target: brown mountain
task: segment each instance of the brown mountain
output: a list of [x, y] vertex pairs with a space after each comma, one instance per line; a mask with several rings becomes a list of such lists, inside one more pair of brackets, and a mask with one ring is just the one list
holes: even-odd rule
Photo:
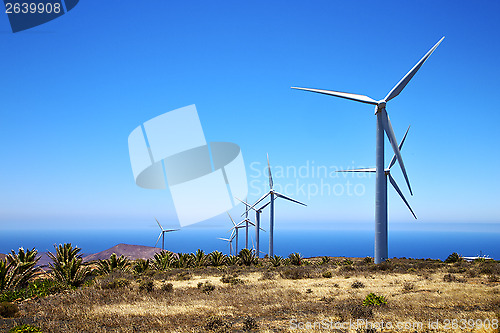
[[0, 253], [0, 260], [4, 260], [2, 259], [6, 258], [7, 255], [5, 254]]
[[156, 253], [161, 251], [161, 249], [153, 247], [137, 245], [123, 244], [119, 244], [108, 249], [94, 254], [88, 255], [83, 258], [85, 262], [108, 259], [111, 254], [115, 253], [119, 256], [123, 255], [128, 258], [134, 260], [139, 259], [143, 259], [152, 258]]

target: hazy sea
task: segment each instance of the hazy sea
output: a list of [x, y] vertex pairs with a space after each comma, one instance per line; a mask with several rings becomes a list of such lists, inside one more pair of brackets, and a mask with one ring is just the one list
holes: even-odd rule
[[[390, 230], [389, 235], [389, 257], [393, 257], [445, 259], [450, 253], [455, 252], [465, 256], [475, 256], [481, 252], [499, 260], [500, 256], [500, 233], [497, 229], [493, 232], [489, 231], [472, 232], [468, 231], [424, 231]], [[154, 246], [159, 232], [154, 229], [141, 230], [32, 230], [16, 231], [8, 230], [0, 231], [0, 253], [8, 253], [12, 249], [35, 247], [40, 252], [53, 251], [53, 244], [69, 242], [82, 248], [82, 252], [87, 254], [99, 252], [121, 243], [150, 246]], [[299, 252], [306, 257], [329, 255], [333, 256], [360, 257], [373, 256], [374, 230], [344, 230], [322, 229], [307, 230], [293, 229], [276, 229], [275, 234], [275, 254], [286, 256], [293, 252]], [[228, 244], [216, 237], [228, 237], [227, 229], [195, 228], [186, 228], [179, 231], [166, 234], [165, 248], [175, 252], [192, 252], [200, 248], [207, 252], [218, 250], [228, 254]], [[261, 251], [268, 252], [268, 236], [266, 232], [261, 232]], [[243, 228], [239, 235], [239, 250], [245, 245], [245, 233]], [[248, 247], [252, 247], [251, 236]], [[157, 247], [162, 247], [160, 241]]]

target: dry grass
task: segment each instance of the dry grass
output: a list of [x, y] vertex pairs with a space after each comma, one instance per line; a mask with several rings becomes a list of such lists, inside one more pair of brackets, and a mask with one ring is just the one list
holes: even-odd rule
[[[337, 265], [336, 259], [325, 265], [319, 265], [319, 260], [309, 258], [310, 265], [299, 267], [285, 267], [271, 268], [266, 265], [248, 268], [234, 267], [225, 270], [211, 269], [190, 269], [191, 277], [188, 281], [176, 279], [179, 270], [141, 278], [154, 280], [154, 291], [148, 292], [139, 290], [140, 281], [132, 275], [116, 277], [131, 279], [131, 286], [112, 289], [101, 289], [98, 281], [92, 286], [19, 304], [20, 314], [16, 322], [34, 322], [46, 332], [201, 332], [213, 331], [224, 332], [242, 331], [256, 323], [258, 332], [315, 332], [336, 331], [321, 329], [317, 324], [316, 329], [293, 330], [290, 323], [294, 319], [300, 322], [343, 322], [351, 320], [364, 319], [373, 322], [422, 322], [424, 326], [399, 330], [406, 332], [462, 332], [462, 329], [444, 329], [443, 324], [444, 319], [471, 320], [500, 319], [500, 283], [491, 281], [488, 277], [500, 270], [499, 263], [446, 264], [420, 260], [393, 260], [381, 267], [354, 259], [352, 265]], [[363, 300], [370, 293], [385, 296], [388, 304], [383, 306], [362, 306]], [[243, 283], [235, 285], [220, 282], [223, 274], [236, 272]], [[207, 294], [197, 288], [198, 283], [208, 281], [217, 288]], [[0, 329], [7, 331], [13, 324], [12, 320], [0, 320]], [[428, 322], [440, 320], [440, 330], [429, 330]], [[162, 291], [161, 286], [166, 283], [172, 283], [174, 291]], [[448, 282], [443, 277], [450, 273], [456, 278]], [[365, 286], [357, 288], [351, 287], [356, 280]], [[332, 272], [332, 278], [323, 278], [324, 271]], [[348, 328], [336, 332], [357, 332]], [[494, 332], [490, 330], [471, 330], [475, 332]]]

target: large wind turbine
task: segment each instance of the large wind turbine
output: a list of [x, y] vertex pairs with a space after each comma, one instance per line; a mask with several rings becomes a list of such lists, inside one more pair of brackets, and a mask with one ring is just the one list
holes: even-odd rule
[[[384, 171], [385, 175], [389, 180], [391, 184], [399, 195], [410, 211], [415, 219], [418, 219], [403, 194], [390, 172], [390, 170], [395, 163], [397, 158], [395, 154], [388, 166]], [[363, 168], [361, 169], [352, 169], [337, 171], [338, 172], [364, 172], [375, 173], [377, 168]], [[410, 128], [409, 126], [398, 148], [401, 151], [403, 145], [407, 135]], [[387, 181], [385, 190], [387, 194], [387, 192]]]
[[170, 232], [177, 231], [180, 229], [164, 229], [156, 218], [155, 219], [159, 226], [161, 230], [158, 238], [156, 243], [155, 244], [155, 248], [162, 236], [162, 250], [164, 250], [164, 237], [165, 233]]
[[260, 214], [262, 213], [263, 209], [267, 207], [270, 203], [270, 201], [259, 208], [255, 208], [251, 205], [244, 201], [237, 198], [235, 198], [244, 204], [246, 205], [246, 210], [244, 214], [248, 217], [248, 211], [251, 209], [255, 211], [256, 217], [255, 227], [256, 233], [255, 237], [256, 241], [256, 253], [257, 257], [260, 257], [260, 253], [259, 249], [260, 245], [260, 234], [259, 229], [261, 229], [260, 226]]
[[251, 209], [254, 209], [256, 205], [266, 198], [268, 196], [270, 196], [270, 226], [269, 231], [270, 229], [269, 236], [269, 255], [271, 258], [274, 254], [273, 247], [274, 225], [274, 199], [279, 198], [285, 199], [298, 204], [305, 206], [307, 205], [277, 192], [273, 188], [273, 183], [270, 165], [269, 161], [269, 157], [267, 154], [268, 170], [269, 184], [270, 190], [255, 203], [251, 207]]
[[395, 86], [384, 99], [377, 101], [367, 96], [357, 94], [326, 90], [294, 87], [291, 88], [334, 96], [368, 104], [375, 105], [375, 113], [377, 117], [376, 146], [376, 186], [375, 231], [375, 253], [374, 255], [375, 263], [379, 263], [385, 261], [388, 257], [387, 230], [387, 203], [386, 180], [384, 165], [384, 132], [385, 132], [393, 149], [403, 174], [411, 195], [412, 191], [402, 158], [400, 153], [391, 123], [386, 110], [386, 103], [397, 96], [405, 87], [442, 41], [445, 37], [442, 37], [424, 56]]

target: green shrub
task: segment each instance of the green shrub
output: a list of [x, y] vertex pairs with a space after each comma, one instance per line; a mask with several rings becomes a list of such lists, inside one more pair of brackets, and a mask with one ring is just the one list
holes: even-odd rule
[[216, 267], [223, 266], [226, 262], [226, 255], [225, 255], [219, 251], [214, 251], [208, 255], [208, 261], [210, 265]]
[[328, 271], [326, 271], [322, 273], [322, 276], [325, 278], [332, 278], [332, 272]]
[[248, 249], [242, 249], [238, 255], [242, 264], [246, 266], [249, 266], [254, 265], [258, 263], [258, 261], [257, 257], [254, 252]]
[[373, 263], [373, 258], [368, 256], [364, 258], [363, 261], [366, 265], [367, 264]]
[[463, 260], [462, 256], [461, 256], [455, 252], [451, 254], [450, 254], [445, 261], [445, 263], [450, 263], [461, 262]]
[[323, 265], [330, 263], [331, 259], [331, 258], [327, 256], [323, 256], [321, 261], [320, 264]]
[[0, 304], [0, 317], [9, 318], [14, 317], [17, 313], [19, 310], [17, 304], [9, 302], [3, 302], [1, 303]]
[[240, 258], [238, 256], [230, 255], [226, 257], [226, 264], [230, 266], [232, 266], [237, 265], [240, 260]]
[[86, 266], [83, 265], [81, 255], [78, 253], [82, 250], [77, 247], [73, 247], [70, 243], [66, 243], [58, 246], [54, 245], [57, 254], [48, 253], [48, 255], [52, 261], [49, 265], [52, 270], [51, 273], [55, 280], [71, 287], [78, 287], [83, 284], [91, 273], [90, 269]]
[[16, 333], [35, 332], [42, 332], [41, 329], [35, 326], [25, 324], [23, 325], [15, 326], [8, 331], [8, 333]]
[[199, 289], [203, 292], [207, 294], [208, 294], [214, 290], [215, 290], [216, 287], [208, 281], [204, 282], [199, 282], [197, 286], [198, 290]]
[[174, 257], [172, 253], [172, 252], [167, 251], [163, 250], [160, 252], [155, 254], [153, 258], [152, 265], [152, 266], [155, 270], [164, 271], [170, 269], [172, 266], [174, 261]]
[[363, 302], [363, 305], [368, 306], [372, 305], [375, 306], [383, 305], [387, 304], [387, 302], [384, 296], [379, 296], [373, 293], [369, 293], [371, 294], [368, 294]]
[[300, 266], [302, 263], [303, 258], [301, 254], [297, 252], [289, 255], [288, 259], [290, 260], [290, 264], [293, 265]]
[[139, 284], [139, 290], [148, 292], [152, 292], [154, 288], [154, 284], [153, 281], [141, 281]]
[[25, 251], [22, 247], [19, 249], [17, 255], [12, 249], [10, 254], [8, 254], [6, 258], [0, 261], [0, 290], [13, 290], [24, 287], [33, 276], [35, 271], [35, 265], [41, 257], [37, 257], [38, 252], [34, 249]]
[[37, 279], [30, 283], [26, 288], [15, 290], [6, 290], [0, 293], [0, 302], [7, 301], [13, 301], [19, 299], [23, 300], [34, 297], [44, 297], [53, 294], [55, 294], [67, 289], [65, 285], [56, 281], [52, 279]]
[[173, 260], [173, 266], [177, 268], [187, 268], [194, 267], [195, 265], [195, 255], [191, 253], [177, 253], [177, 255]]
[[362, 282], [358, 281], [354, 281], [351, 285], [351, 288], [355, 289], [364, 288], [365, 286]]
[[108, 274], [116, 270], [126, 271], [130, 271], [131, 264], [130, 260], [122, 255], [119, 257], [113, 252], [108, 259], [103, 260], [99, 260], [98, 265], [97, 272], [102, 275], [104, 274]]
[[137, 274], [142, 274], [149, 270], [150, 266], [150, 260], [148, 259], [138, 259], [135, 264], [133, 268], [133, 272]]
[[284, 260], [281, 256], [275, 255], [269, 258], [270, 262], [273, 267], [278, 267], [283, 264], [284, 264]]
[[342, 263], [342, 265], [349, 266], [353, 265], [353, 261], [349, 259], [344, 259]]
[[202, 249], [198, 249], [194, 255], [194, 266], [197, 267], [201, 267], [206, 266], [207, 262], [207, 256]]

